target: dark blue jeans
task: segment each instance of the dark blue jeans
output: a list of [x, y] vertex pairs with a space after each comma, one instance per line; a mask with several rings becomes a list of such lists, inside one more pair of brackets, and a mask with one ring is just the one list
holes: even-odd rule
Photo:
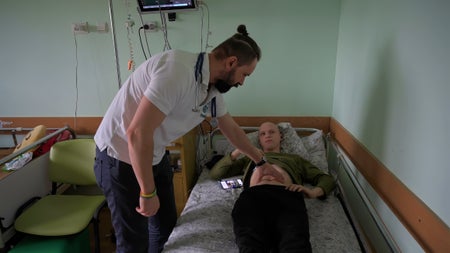
[[101, 153], [97, 147], [96, 159], [94, 169], [98, 185], [102, 190], [106, 197], [111, 214], [112, 224], [115, 232], [116, 240], [116, 253], [154, 253], [163, 251], [163, 247], [174, 227], [177, 219], [173, 187], [173, 172], [170, 166], [167, 156], [164, 156], [161, 162], [157, 165], [153, 166], [154, 179], [160, 203], [160, 208], [155, 216], [148, 218], [143, 216], [136, 212], [135, 208], [139, 205], [139, 200], [140, 188], [131, 165], [118, 160], [107, 155], [106, 149]]
[[244, 190], [236, 201], [232, 212], [233, 226], [236, 242], [239, 248], [239, 253], [311, 253], [310, 237], [309, 232], [309, 223], [303, 195], [302, 193], [289, 191], [283, 186], [273, 185], [262, 185], [258, 186], [254, 186]]

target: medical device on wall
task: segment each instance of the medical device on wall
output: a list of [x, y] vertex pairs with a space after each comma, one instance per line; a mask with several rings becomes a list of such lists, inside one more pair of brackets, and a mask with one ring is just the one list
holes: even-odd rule
[[155, 13], [164, 12], [173, 13], [181, 11], [197, 10], [198, 7], [197, 0], [137, 0], [139, 8], [138, 9], [142, 14], [151, 13]]

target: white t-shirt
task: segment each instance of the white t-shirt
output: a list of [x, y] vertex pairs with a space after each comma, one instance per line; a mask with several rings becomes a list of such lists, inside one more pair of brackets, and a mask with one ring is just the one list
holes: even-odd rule
[[154, 136], [154, 144], [153, 165], [158, 164], [164, 155], [166, 146], [186, 133], [203, 121], [205, 116], [210, 114], [210, 100], [216, 96], [216, 113], [217, 117], [225, 115], [227, 110], [221, 93], [213, 86], [208, 93], [208, 82], [210, 76], [208, 54], [204, 55], [202, 71], [202, 82], [197, 85], [195, 78], [195, 66], [199, 55], [178, 50], [169, 50], [153, 56], [138, 67], [130, 76], [119, 90], [108, 109], [94, 137], [97, 146], [102, 152], [106, 147], [108, 155], [127, 163], [131, 164], [128, 148], [126, 130], [130, 124], [143, 95], [148, 99], [167, 116], [155, 131]]

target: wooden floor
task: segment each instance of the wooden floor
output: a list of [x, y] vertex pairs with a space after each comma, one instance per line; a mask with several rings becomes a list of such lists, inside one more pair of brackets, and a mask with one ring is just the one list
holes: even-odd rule
[[[106, 207], [107, 208], [103, 208], [100, 214], [100, 225], [99, 229], [100, 237], [100, 252], [103, 253], [114, 253], [115, 251], [115, 243], [113, 242], [112, 231], [111, 218], [110, 213], [108, 208]], [[94, 252], [94, 237], [93, 228], [91, 224], [90, 229], [90, 240], [91, 252]]]

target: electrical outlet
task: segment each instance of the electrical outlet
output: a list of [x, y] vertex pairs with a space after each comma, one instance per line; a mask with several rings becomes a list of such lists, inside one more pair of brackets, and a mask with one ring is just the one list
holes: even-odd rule
[[97, 23], [97, 24], [96, 28], [97, 32], [102, 33], [107, 33], [108, 31], [108, 26], [106, 22], [102, 23]]
[[88, 23], [86, 22], [82, 22], [80, 23], [73, 23], [72, 26], [72, 32], [75, 34], [85, 34], [89, 33]]
[[147, 26], [148, 28], [149, 29], [144, 29], [145, 31], [150, 32], [157, 32], [158, 30], [157, 22], [155, 21], [151, 21], [153, 22], [149, 22], [145, 23], [145, 26], [143, 27]]

